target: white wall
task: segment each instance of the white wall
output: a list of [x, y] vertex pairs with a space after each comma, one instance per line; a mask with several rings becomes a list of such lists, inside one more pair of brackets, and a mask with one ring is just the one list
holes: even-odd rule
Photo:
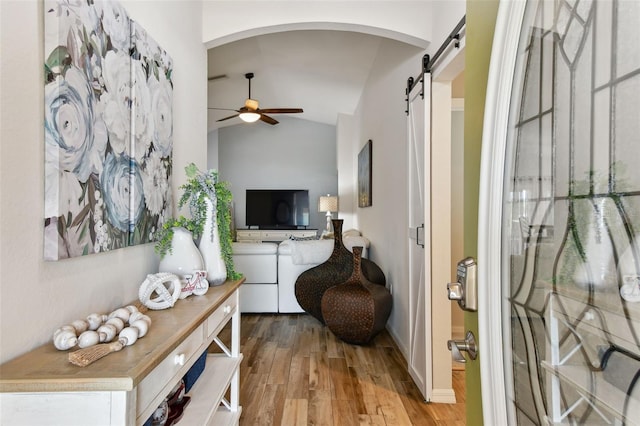
[[336, 128], [333, 126], [285, 116], [278, 117], [280, 124], [273, 126], [260, 122], [223, 127], [218, 130], [218, 151], [220, 179], [230, 182], [233, 195], [236, 224], [237, 228], [245, 228], [246, 189], [309, 189], [310, 229], [324, 229], [326, 224], [326, 213], [317, 212], [318, 196], [329, 194], [336, 195], [338, 190], [338, 170], [336, 164]]
[[420, 67], [422, 51], [388, 40], [381, 44], [379, 56], [371, 72], [357, 111], [358, 139], [352, 141], [353, 147], [352, 168], [357, 171], [357, 155], [367, 140], [372, 139], [372, 207], [355, 208], [360, 229], [371, 241], [369, 258], [380, 266], [386, 275], [388, 285], [393, 294], [393, 309], [387, 326], [406, 356], [409, 345], [408, 252], [407, 199], [407, 181], [406, 112], [405, 91], [407, 78], [416, 74]]
[[433, 4], [443, 3], [442, 8], [450, 8], [446, 3], [463, 3], [462, 9], [464, 14], [464, 1], [459, 0], [439, 1], [378, 1], [374, 2], [350, 1], [265, 1], [205, 0], [203, 10], [203, 40], [207, 43], [207, 47], [213, 47], [240, 39], [266, 33], [298, 29], [327, 29], [357, 31], [396, 39], [425, 49], [432, 38], [432, 24], [430, 20]]
[[207, 168], [212, 169], [219, 170], [218, 150], [219, 144], [218, 129], [213, 130], [208, 132], [207, 137]]
[[338, 217], [343, 219], [343, 230], [358, 229], [357, 210], [357, 168], [353, 168], [354, 160], [358, 154], [358, 146], [355, 142], [360, 140], [357, 130], [355, 117], [347, 114], [339, 114], [337, 122], [337, 163], [339, 172], [338, 177], [339, 211]]
[[[112, 252], [54, 262], [43, 262], [44, 174], [43, 85], [43, 2], [1, 0], [0, 8], [0, 204], [0, 362], [6, 361], [50, 340], [53, 330], [64, 324], [92, 313], [108, 311], [136, 299], [139, 285], [147, 274], [156, 271], [158, 261], [150, 244], [118, 250]], [[173, 191], [184, 181], [183, 165], [192, 161], [205, 169], [206, 162], [206, 56], [201, 37], [201, 3], [197, 1], [143, 2], [133, 0], [121, 2], [132, 18], [141, 24], [158, 43], [169, 52], [174, 61], [174, 170]]]
[[432, 2], [432, 16], [436, 17], [432, 22], [432, 45], [428, 46], [429, 53], [433, 55], [457, 25], [466, 12], [466, 0], [437, 0]]

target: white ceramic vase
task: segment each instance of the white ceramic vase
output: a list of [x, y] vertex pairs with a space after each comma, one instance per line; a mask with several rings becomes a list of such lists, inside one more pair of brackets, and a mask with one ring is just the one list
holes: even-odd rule
[[192, 234], [184, 228], [176, 226], [173, 230], [172, 245], [171, 250], [164, 255], [160, 261], [159, 268], [159, 272], [168, 272], [176, 274], [183, 280], [186, 274], [191, 274], [195, 271], [204, 269], [204, 262], [201, 254], [194, 242]]
[[606, 217], [606, 198], [601, 198], [593, 202], [593, 210], [590, 218], [586, 241], [582, 241], [584, 251], [585, 259], [579, 263], [573, 277], [574, 281], [579, 287], [602, 291], [603, 290], [609, 290], [616, 287], [617, 283], [616, 269], [614, 261], [613, 246], [605, 221]]
[[218, 228], [217, 224], [216, 203], [217, 199], [206, 198], [205, 201], [207, 205], [206, 223], [205, 223], [198, 247], [204, 261], [204, 268], [207, 272], [207, 280], [211, 286], [219, 285], [225, 282], [227, 275], [226, 266], [222, 255]]
[[640, 233], [636, 233], [626, 249], [620, 257], [618, 263], [618, 272], [619, 276], [622, 281], [622, 285], [620, 288], [620, 295], [626, 300], [632, 302], [640, 302]]

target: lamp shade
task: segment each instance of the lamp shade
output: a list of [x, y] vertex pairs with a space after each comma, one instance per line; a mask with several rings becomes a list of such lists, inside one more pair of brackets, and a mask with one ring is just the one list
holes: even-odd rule
[[326, 196], [320, 196], [318, 204], [318, 212], [334, 212], [338, 210], [338, 196], [332, 196], [328, 195]]

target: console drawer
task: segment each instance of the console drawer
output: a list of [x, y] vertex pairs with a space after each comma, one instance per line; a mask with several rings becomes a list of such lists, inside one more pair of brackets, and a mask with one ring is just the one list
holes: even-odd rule
[[[137, 414], [148, 412], [149, 406], [153, 405], [151, 412], [159, 405], [168, 392], [186, 372], [193, 357], [200, 355], [200, 350], [204, 341], [204, 325], [202, 324], [197, 328], [141, 381], [137, 388]], [[167, 392], [163, 389], [168, 386]]]
[[207, 339], [211, 338], [212, 334], [216, 331], [221, 324], [235, 312], [238, 301], [238, 291], [236, 290], [230, 297], [209, 316], [206, 322], [207, 326]]

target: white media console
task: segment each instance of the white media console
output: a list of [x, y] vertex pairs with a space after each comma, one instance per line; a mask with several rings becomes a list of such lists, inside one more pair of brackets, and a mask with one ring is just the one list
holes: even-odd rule
[[236, 238], [238, 242], [280, 242], [289, 239], [291, 236], [301, 238], [313, 237], [317, 236], [317, 230], [315, 229], [268, 230], [264, 229], [238, 229], [236, 232]]

